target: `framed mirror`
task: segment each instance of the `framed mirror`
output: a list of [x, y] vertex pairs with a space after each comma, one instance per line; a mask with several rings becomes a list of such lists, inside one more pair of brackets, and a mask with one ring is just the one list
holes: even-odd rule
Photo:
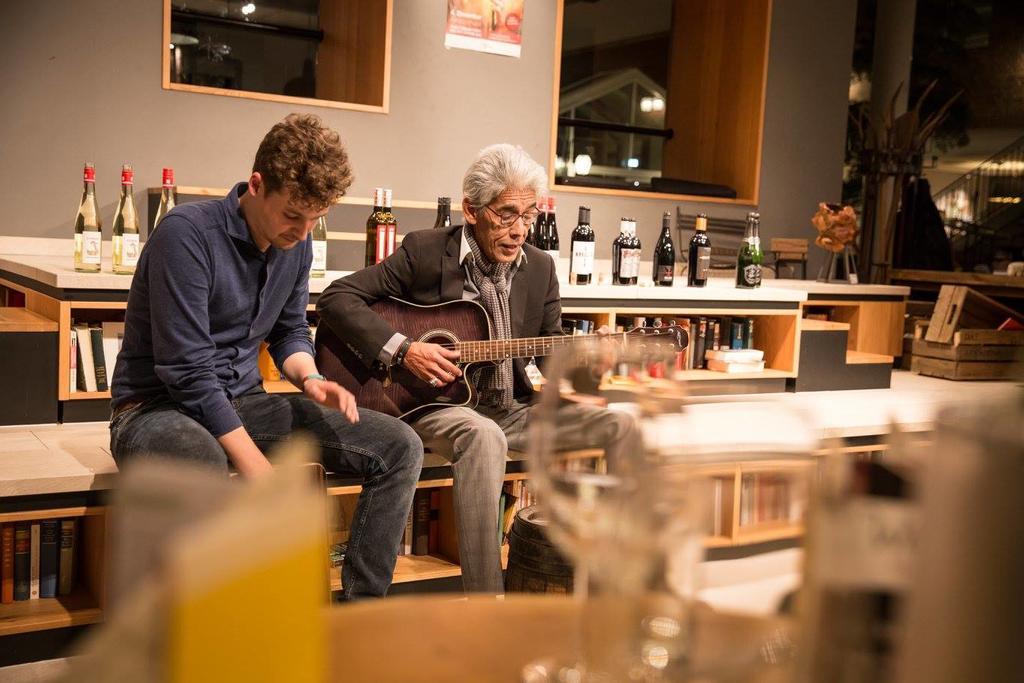
[[162, 80], [164, 89], [384, 113], [388, 113], [393, 0], [164, 0]]
[[652, 197], [690, 198], [736, 204], [757, 204], [772, 0], [725, 2], [718, 0], [645, 0], [642, 12], [634, 0], [558, 0], [550, 166], [550, 187], [571, 192]]

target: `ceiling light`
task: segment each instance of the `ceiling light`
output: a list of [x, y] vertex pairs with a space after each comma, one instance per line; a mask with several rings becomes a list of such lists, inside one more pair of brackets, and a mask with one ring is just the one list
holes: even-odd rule
[[255, 3], [249, 2], [242, 6], [240, 10], [242, 14], [247, 16], [255, 12], [256, 8]]

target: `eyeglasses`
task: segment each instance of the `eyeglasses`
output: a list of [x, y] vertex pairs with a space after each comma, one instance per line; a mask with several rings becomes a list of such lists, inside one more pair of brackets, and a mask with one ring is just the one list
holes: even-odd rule
[[528, 228], [536, 222], [539, 212], [534, 206], [521, 214], [513, 211], [507, 211], [497, 212], [488, 205], [483, 206], [497, 217], [501, 226], [505, 228], [511, 228], [515, 223], [517, 219], [521, 219], [524, 226]]

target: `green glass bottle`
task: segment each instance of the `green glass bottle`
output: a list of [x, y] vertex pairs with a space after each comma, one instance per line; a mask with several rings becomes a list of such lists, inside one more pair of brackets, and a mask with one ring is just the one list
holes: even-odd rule
[[759, 236], [759, 214], [755, 212], [750, 212], [747, 217], [746, 229], [744, 239], [738, 253], [736, 276], [736, 286], [740, 288], [755, 288], [760, 286], [762, 277], [763, 252], [761, 248]]

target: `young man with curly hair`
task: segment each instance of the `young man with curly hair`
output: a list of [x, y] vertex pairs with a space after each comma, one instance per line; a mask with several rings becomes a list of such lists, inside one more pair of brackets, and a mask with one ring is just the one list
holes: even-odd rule
[[[389, 586], [422, 462], [423, 443], [411, 428], [395, 418], [357, 407], [352, 395], [317, 372], [306, 314], [312, 249], [309, 235], [315, 223], [352, 183], [347, 153], [337, 134], [312, 115], [292, 114], [269, 131], [258, 148], [249, 181], [237, 184], [224, 199], [184, 204], [169, 212], [144, 249], [128, 297], [123, 345], [112, 378], [111, 452], [120, 467], [150, 455], [190, 460], [227, 472], [230, 465], [245, 477], [260, 476], [272, 470], [265, 453], [300, 428], [319, 442], [323, 462], [331, 471], [363, 477], [363, 490], [354, 515], [343, 572], [345, 598], [383, 595]], [[266, 339], [276, 365], [301, 394], [267, 394], [257, 364], [259, 344]]]

